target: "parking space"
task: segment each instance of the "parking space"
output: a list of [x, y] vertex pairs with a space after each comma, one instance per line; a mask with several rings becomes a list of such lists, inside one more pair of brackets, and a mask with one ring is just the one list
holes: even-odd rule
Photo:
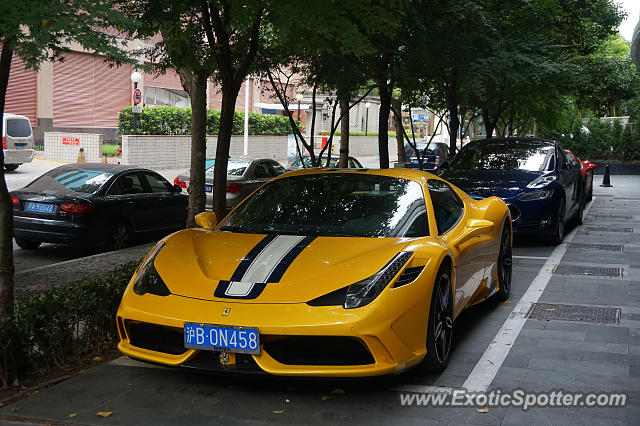
[[[640, 416], [640, 269], [640, 190], [638, 177], [616, 177], [613, 188], [596, 188], [595, 199], [589, 206], [584, 225], [570, 230], [563, 244], [555, 248], [535, 238], [518, 239], [514, 248], [512, 293], [509, 301], [483, 303], [463, 313], [455, 323], [454, 348], [448, 368], [442, 374], [426, 374], [417, 369], [395, 376], [370, 379], [295, 379], [264, 376], [224, 376], [164, 368], [122, 357], [13, 404], [0, 408], [0, 421], [77, 423], [82, 424], [199, 424], [274, 423], [313, 424], [341, 422], [376, 424], [413, 424], [431, 421], [447, 424], [546, 424], [586, 422], [591, 423], [634, 423]], [[559, 389], [578, 392], [599, 391], [626, 392], [628, 399], [627, 408], [546, 407], [529, 409], [490, 407], [487, 412], [471, 407], [401, 406], [400, 395], [405, 392], [422, 393], [466, 387], [477, 388], [508, 390], [517, 388], [537, 392]], [[619, 308], [615, 322], [604, 325], [585, 318], [553, 317], [567, 309], [563, 305], [575, 305], [579, 308]], [[541, 310], [552, 318], [545, 321], [526, 317], [535, 303], [546, 304]], [[96, 411], [113, 412], [109, 418], [96, 418]]]

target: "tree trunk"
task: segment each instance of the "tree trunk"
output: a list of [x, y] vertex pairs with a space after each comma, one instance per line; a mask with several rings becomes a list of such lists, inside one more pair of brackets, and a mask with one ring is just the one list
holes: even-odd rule
[[495, 125], [491, 119], [490, 116], [489, 111], [483, 108], [482, 110], [482, 114], [485, 127], [486, 131], [486, 139], [490, 139], [493, 137], [493, 133], [495, 129]]
[[349, 112], [351, 94], [338, 91], [339, 104], [342, 117], [341, 124], [341, 134], [339, 154], [339, 168], [348, 168], [349, 144], [349, 131], [350, 117], [349, 119], [350, 110]]
[[391, 98], [391, 105], [394, 112], [394, 120], [396, 131], [397, 155], [397, 162], [403, 164], [407, 161], [405, 149], [404, 134], [402, 130], [403, 125], [402, 120], [402, 102], [400, 98]]
[[454, 156], [456, 152], [457, 148], [457, 140], [458, 130], [460, 125], [460, 121], [458, 115], [458, 109], [457, 94], [452, 90], [449, 95], [448, 100], [449, 124], [450, 148], [450, 152], [449, 154], [450, 158]]
[[[2, 150], [0, 150], [0, 316], [9, 315], [13, 314], [14, 304], [14, 285], [13, 278], [14, 274], [13, 251], [13, 222], [12, 201], [6, 184], [4, 170], [4, 155]], [[13, 52], [9, 41], [3, 40], [2, 50], [0, 58], [0, 118], [4, 112], [5, 100], [8, 83]], [[3, 120], [0, 120], [0, 134], [2, 134]]]
[[227, 82], [223, 81], [221, 89], [222, 91], [222, 103], [216, 151], [216, 162], [214, 170], [214, 208], [218, 221], [222, 219], [226, 214], [226, 186], [227, 170], [230, 144], [233, 127], [233, 122], [235, 110], [235, 106], [240, 86], [236, 87], [232, 82]]
[[188, 190], [189, 196], [189, 203], [187, 221], [186, 227], [195, 227], [195, 216], [199, 213], [205, 210], [206, 195], [205, 192], [205, 171], [206, 149], [206, 95], [208, 74], [186, 71], [182, 71], [181, 76], [185, 88], [189, 92], [192, 111], [191, 138], [190, 179]]
[[386, 80], [383, 81], [379, 80], [378, 84], [380, 100], [379, 117], [378, 123], [379, 133], [378, 141], [379, 145], [379, 154], [380, 168], [385, 169], [389, 168], [388, 132], [388, 121], [389, 117], [392, 88], [387, 84]]

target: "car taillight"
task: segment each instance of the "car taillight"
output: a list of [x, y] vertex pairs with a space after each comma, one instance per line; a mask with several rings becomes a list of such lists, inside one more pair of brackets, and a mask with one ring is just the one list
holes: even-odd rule
[[5, 149], [6, 149], [6, 137], [3, 136], [2, 139], [2, 148]]
[[242, 184], [238, 183], [233, 183], [231, 184], [226, 186], [226, 192], [231, 193], [237, 193], [241, 190], [242, 186]]
[[65, 203], [61, 205], [61, 210], [72, 213], [77, 213], [81, 214], [95, 212], [95, 208], [92, 204], [69, 203]]
[[174, 185], [179, 185], [181, 187], [186, 189], [186, 182], [182, 181], [179, 180], [177, 176], [174, 180]]
[[435, 161], [435, 168], [439, 167], [440, 163], [440, 157], [438, 156], [436, 156]]
[[13, 206], [18, 206], [19, 202], [19, 200], [18, 199], [14, 197], [13, 199], [12, 197], [12, 202]]

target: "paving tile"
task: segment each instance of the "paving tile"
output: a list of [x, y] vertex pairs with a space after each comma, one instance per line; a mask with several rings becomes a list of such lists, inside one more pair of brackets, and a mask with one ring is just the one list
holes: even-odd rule
[[586, 332], [582, 331], [556, 330], [546, 329], [546, 328], [542, 330], [532, 329], [522, 330], [519, 336], [543, 338], [554, 339], [567, 340], [584, 341], [586, 336]]
[[556, 339], [540, 339], [537, 347], [544, 348], [562, 348], [580, 351], [589, 351], [615, 353], [619, 353], [624, 354], [629, 353], [629, 345], [625, 344], [594, 342], [565, 341]]
[[629, 377], [629, 370], [628, 366], [609, 363], [600, 363], [588, 361], [580, 361], [575, 364], [577, 370], [580, 371], [587, 372], [594, 375], [600, 376], [604, 375], [610, 377]]

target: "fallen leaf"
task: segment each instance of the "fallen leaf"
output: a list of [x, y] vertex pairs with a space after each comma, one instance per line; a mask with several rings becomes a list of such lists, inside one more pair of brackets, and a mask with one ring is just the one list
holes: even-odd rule
[[333, 398], [329, 395], [322, 395], [321, 400], [323, 401], [330, 400]]
[[2, 407], [6, 404], [5, 403], [0, 402], [0, 407]]
[[487, 406], [483, 406], [485, 407], [479, 407], [475, 410], [479, 413], [487, 413], [489, 410]]
[[238, 388], [240, 386], [238, 385], [231, 385], [226, 387], [230, 390]]
[[134, 385], [132, 383], [128, 383], [128, 386], [131, 387]]
[[76, 412], [72, 413], [71, 412], [68, 416], [69, 418], [73, 418], [78, 416], [78, 413]]
[[544, 310], [546, 311], [555, 311], [555, 308], [548, 308], [546, 309]]
[[19, 381], [17, 378], [12, 382], [12, 386], [14, 387], [18, 387], [19, 385]]
[[112, 415], [112, 412], [110, 411], [98, 411], [100, 412], [96, 412], [96, 416], [104, 418], [108, 417]]
[[16, 412], [21, 410], [21, 407], [14, 407], [10, 410], [13, 412]]
[[512, 302], [509, 300], [507, 300], [502, 303], [506, 304], [510, 304]]
[[586, 272], [583, 274], [588, 275], [592, 275], [591, 272]]
[[95, 362], [102, 362], [102, 357], [98, 356], [94, 357], [92, 360]]
[[286, 412], [286, 410], [273, 410], [272, 412], [275, 414], [281, 414]]
[[344, 395], [345, 393], [346, 392], [342, 389], [338, 389], [340, 388], [336, 389], [335, 389], [330, 392], [331, 395]]
[[32, 391], [30, 394], [29, 392], [29, 396], [32, 396], [37, 394], [41, 391], [37, 390]]

